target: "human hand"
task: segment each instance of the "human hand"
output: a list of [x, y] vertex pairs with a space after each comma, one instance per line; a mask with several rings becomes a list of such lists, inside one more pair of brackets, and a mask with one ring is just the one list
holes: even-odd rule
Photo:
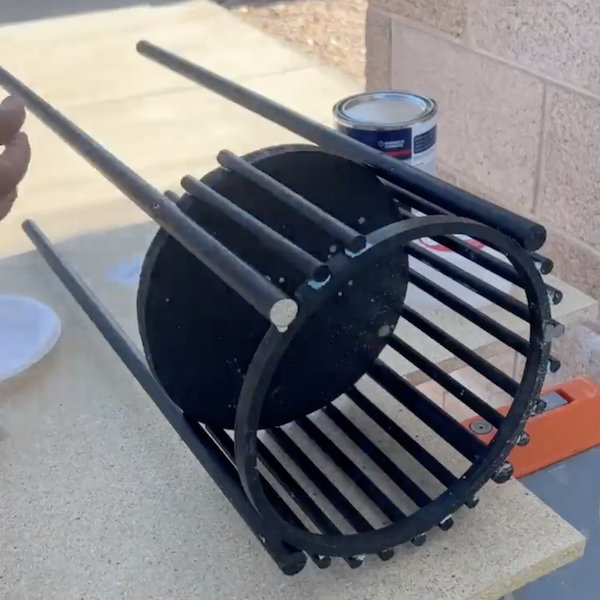
[[13, 97], [9, 97], [0, 103], [0, 146], [4, 146], [4, 150], [0, 157], [0, 221], [4, 218], [10, 211], [17, 197], [17, 187], [24, 177], [28, 169], [31, 157], [30, 145], [26, 134], [21, 131], [26, 115], [23, 105]]

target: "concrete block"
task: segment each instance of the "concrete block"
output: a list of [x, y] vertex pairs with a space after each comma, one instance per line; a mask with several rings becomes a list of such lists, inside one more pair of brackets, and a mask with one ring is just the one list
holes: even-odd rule
[[444, 401], [445, 391], [440, 385], [433, 381], [427, 381], [429, 382], [417, 386], [417, 390], [425, 395], [436, 404], [441, 407], [445, 406], [444, 405]]
[[389, 89], [391, 85], [391, 50], [392, 46], [391, 23], [391, 18], [377, 9], [370, 8], [367, 12], [365, 36], [366, 54], [366, 64], [365, 73], [367, 90], [382, 90]]
[[595, 298], [600, 299], [600, 253], [570, 236], [564, 235], [548, 227], [548, 239], [542, 250], [543, 254], [549, 257], [554, 261], [555, 267], [553, 273], [571, 285]]
[[502, 197], [506, 203], [517, 205], [526, 212], [532, 208], [542, 114], [543, 87], [541, 82], [533, 77], [483, 56], [475, 54], [455, 44], [395, 22], [393, 32], [392, 83], [394, 87], [407, 89], [433, 97], [439, 102], [439, 159], [453, 171], [467, 176], [476, 184], [484, 186]]
[[446, 2], [432, 2], [428, 0], [371, 0], [370, 5], [417, 22], [442, 32], [459, 37], [464, 33], [467, 23], [467, 0], [446, 0]]
[[600, 251], [598, 232], [600, 224], [600, 170], [597, 165], [600, 152], [600, 100], [589, 99], [572, 92], [551, 87], [548, 91], [547, 132], [543, 149], [543, 165], [540, 184], [540, 194], [537, 210], [537, 215]]
[[[452, 377], [469, 390], [493, 407], [498, 408], [509, 404], [513, 401], [511, 396], [493, 384], [487, 379], [470, 367], [465, 367], [453, 373]], [[446, 411], [460, 421], [470, 418], [477, 415], [451, 394], [445, 391], [444, 400], [444, 407]], [[504, 352], [488, 359], [491, 364], [507, 375], [512, 376], [515, 367], [516, 353], [508, 349]]]
[[[553, 342], [551, 352], [561, 360], [561, 368], [555, 373], [547, 374], [544, 384], [545, 389], [581, 375], [587, 376], [600, 384], [600, 327], [597, 323], [589, 322], [582, 322], [568, 329], [563, 337]], [[521, 377], [524, 367], [524, 358], [519, 355], [515, 368], [515, 377]]]
[[600, 50], [598, 46], [598, 34], [600, 7], [595, 0], [578, 0], [574, 2], [561, 2], [554, 0], [533, 0], [525, 3], [514, 0], [481, 0], [469, 16], [469, 33], [471, 41], [480, 48], [556, 79], [562, 80], [595, 92], [600, 92]]

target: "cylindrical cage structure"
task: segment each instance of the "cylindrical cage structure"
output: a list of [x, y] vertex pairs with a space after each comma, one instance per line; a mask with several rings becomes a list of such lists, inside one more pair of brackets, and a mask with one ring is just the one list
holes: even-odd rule
[[[525, 420], [544, 409], [539, 397], [547, 370], [556, 371], [561, 363], [550, 355], [551, 340], [563, 331], [551, 317], [550, 306], [563, 298], [559, 290], [545, 284], [539, 272], [549, 272], [552, 262], [537, 253], [546, 236], [542, 226], [407, 166], [149, 43], [141, 42], [139, 52], [316, 144], [271, 147], [240, 157], [224, 149], [218, 156], [219, 167], [201, 178], [183, 176], [184, 196], [156, 190], [8, 72], [0, 68], [0, 85], [23, 99], [29, 109], [162, 227], [146, 252], [136, 306], [145, 359], [83, 282], [32, 221], [23, 225], [36, 247], [217, 484], [285, 574], [299, 573], [309, 558], [321, 569], [338, 556], [354, 569], [371, 553], [387, 561], [404, 542], [422, 545], [431, 529], [449, 530], [458, 509], [476, 507], [479, 489], [490, 479], [503, 484], [513, 473], [507, 458], [514, 444], [526, 445]], [[506, 372], [460, 337], [463, 330], [475, 331], [519, 358], [522, 369]], [[484, 394], [450, 373], [458, 368], [471, 370], [481, 383], [505, 396], [511, 407], [504, 413], [488, 402]], [[429, 392], [430, 384], [477, 417], [478, 428], [469, 428]], [[433, 299], [435, 310], [413, 299]], [[477, 434], [495, 432], [489, 444]], [[442, 254], [421, 241], [433, 241]]]

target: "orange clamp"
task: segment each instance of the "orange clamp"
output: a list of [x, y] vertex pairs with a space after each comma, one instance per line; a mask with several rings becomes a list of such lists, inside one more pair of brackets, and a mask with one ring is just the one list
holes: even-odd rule
[[[524, 447], [515, 446], [509, 455], [509, 459], [514, 469], [514, 477], [519, 478], [600, 445], [600, 387], [589, 378], [582, 376], [544, 390], [542, 396], [554, 393], [559, 395], [566, 403], [529, 419], [524, 430], [530, 437], [529, 443]], [[497, 432], [493, 427], [490, 432], [476, 434], [482, 441], [489, 443]], [[479, 429], [472, 425], [482, 418], [475, 417], [463, 422], [463, 425], [472, 431]], [[508, 405], [497, 410], [505, 416], [511, 406]]]

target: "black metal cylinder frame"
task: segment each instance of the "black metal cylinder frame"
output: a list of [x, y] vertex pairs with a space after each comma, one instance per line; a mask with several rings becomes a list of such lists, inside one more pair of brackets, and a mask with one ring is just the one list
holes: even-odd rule
[[[342, 557], [351, 568], [359, 567], [365, 554], [376, 554], [384, 561], [394, 556], [393, 548], [409, 542], [420, 546], [431, 529], [452, 527], [452, 515], [462, 506], [475, 507], [479, 490], [490, 479], [503, 484], [513, 473], [507, 458], [515, 444], [526, 445], [525, 420], [544, 409], [539, 397], [547, 369], [556, 370], [560, 363], [550, 356], [551, 339], [561, 334], [561, 326], [551, 318], [550, 302], [559, 302], [560, 291], [545, 285], [540, 275], [551, 262], [535, 252], [542, 244], [546, 233], [539, 225], [406, 166], [149, 43], [141, 42], [137, 48], [142, 54], [318, 144], [323, 152], [337, 155], [378, 175], [397, 201], [397, 220], [369, 232], [358, 231], [247, 161], [223, 150], [217, 158], [224, 168], [256, 185], [339, 243], [342, 250], [318, 258], [204, 182], [187, 176], [182, 180], [190, 201], [201, 203], [253, 234], [268, 249], [281, 255], [301, 273], [300, 285], [292, 292], [283, 290], [190, 216], [184, 203], [172, 192], [161, 194], [8, 72], [0, 67], [0, 86], [22, 98], [31, 111], [80, 154], [196, 258], [266, 320], [267, 325], [246, 370], [236, 406], [232, 440], [223, 427], [193, 418], [176, 402], [143, 357], [91, 291], [32, 221], [22, 226], [38, 250], [239, 513], [280, 569], [289, 576], [301, 571], [309, 557], [319, 569], [328, 567], [332, 557]], [[405, 257], [402, 288], [394, 318], [405, 320], [514, 399], [506, 415], [500, 413], [390, 330], [382, 328], [385, 344], [479, 415], [495, 431], [491, 443], [485, 443], [377, 357], [364, 373], [471, 463], [462, 477], [457, 476], [352, 384], [345, 392], [346, 397], [446, 488], [433, 499], [333, 403], [335, 397], [324, 399], [318, 409], [408, 496], [417, 509], [408, 515], [340, 450], [305, 413], [291, 419], [388, 520], [376, 529], [279, 425], [268, 428], [267, 435], [315, 485], [354, 532], [345, 533], [272, 452], [259, 434], [267, 397], [291, 347], [333, 299], [380, 264], [390, 264], [397, 255]], [[408, 281], [525, 358], [521, 381], [515, 381], [403, 301]], [[409, 266], [408, 255], [485, 298], [529, 324], [529, 340], [518, 335]], [[527, 299], [523, 302], [413, 244], [428, 237], [521, 288]], [[468, 245], [459, 236], [470, 236], [505, 256], [508, 263]], [[268, 472], [284, 491], [277, 491], [264, 474]], [[421, 210], [426, 216], [414, 216], [409, 209]]]
[[[299, 317], [283, 335], [272, 327], [261, 343], [246, 375], [238, 405], [235, 426], [235, 459], [243, 487], [260, 514], [269, 522], [271, 528], [277, 528], [281, 538], [309, 552], [332, 556], [371, 554], [400, 545], [433, 528], [465, 503], [465, 499], [473, 497], [503, 463], [522, 432], [522, 428], [541, 389], [545, 370], [540, 373], [539, 366], [548, 362], [549, 348], [546, 326], [550, 318], [550, 310], [543, 283], [531, 259], [519, 245], [499, 232], [475, 222], [464, 219], [444, 217], [427, 217], [391, 225], [369, 236], [369, 251], [352, 259], [339, 254], [330, 266], [338, 285], [326, 287], [317, 292], [307, 284], [297, 291], [301, 309]], [[481, 453], [467, 473], [436, 500], [411, 516], [382, 529], [350, 535], [323, 535], [310, 533], [293, 526], [279, 515], [265, 495], [259, 475], [257, 441], [262, 404], [274, 374], [287, 348], [300, 329], [329, 297], [360, 271], [384, 256], [396, 252], [413, 240], [457, 233], [464, 234], [490, 243], [504, 252], [524, 282], [529, 306], [537, 308], [531, 312], [529, 351], [522, 380], [509, 413], [500, 426], [490, 447], [480, 446]]]

